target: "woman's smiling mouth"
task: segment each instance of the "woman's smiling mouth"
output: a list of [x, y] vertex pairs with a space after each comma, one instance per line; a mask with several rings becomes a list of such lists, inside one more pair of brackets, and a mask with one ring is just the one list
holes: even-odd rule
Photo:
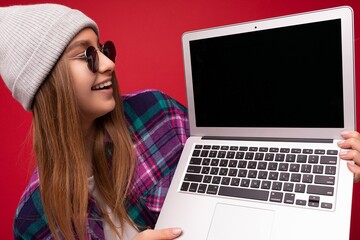
[[91, 90], [98, 90], [109, 89], [111, 87], [112, 83], [110, 80], [108, 81], [107, 81], [103, 83], [96, 85], [91, 88]]

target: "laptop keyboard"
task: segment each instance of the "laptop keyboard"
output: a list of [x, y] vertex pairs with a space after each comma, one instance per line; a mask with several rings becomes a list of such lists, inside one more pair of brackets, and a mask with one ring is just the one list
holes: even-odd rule
[[277, 148], [242, 146], [196, 145], [194, 149], [180, 190], [185, 192], [212, 195], [272, 202], [274, 203], [330, 210], [334, 210], [336, 178], [338, 159], [338, 150], [287, 148]]

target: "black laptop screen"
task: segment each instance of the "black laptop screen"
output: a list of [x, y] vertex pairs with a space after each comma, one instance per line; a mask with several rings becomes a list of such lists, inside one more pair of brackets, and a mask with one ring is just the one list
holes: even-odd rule
[[343, 105], [341, 31], [341, 19], [327, 21], [231, 35], [191, 41], [190, 46], [196, 122], [197, 127], [268, 127], [291, 128], [340, 128], [344, 126]]

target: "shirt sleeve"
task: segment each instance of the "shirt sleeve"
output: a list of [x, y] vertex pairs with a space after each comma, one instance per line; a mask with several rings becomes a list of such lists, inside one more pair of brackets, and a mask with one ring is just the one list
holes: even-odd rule
[[130, 216], [140, 229], [154, 226], [158, 217], [183, 148], [186, 140], [189, 136], [189, 131], [187, 109], [173, 98], [159, 91], [153, 90], [149, 90], [123, 96], [124, 110], [129, 126], [129, 130], [133, 140], [136, 154], [137, 166], [128, 200], [128, 211]]
[[47, 222], [41, 202], [39, 187], [39, 180], [37, 168], [30, 179], [29, 183], [22, 196], [15, 214], [13, 231], [14, 233], [14, 239], [20, 240], [21, 239], [46, 239], [51, 237], [51, 233], [48, 227]]

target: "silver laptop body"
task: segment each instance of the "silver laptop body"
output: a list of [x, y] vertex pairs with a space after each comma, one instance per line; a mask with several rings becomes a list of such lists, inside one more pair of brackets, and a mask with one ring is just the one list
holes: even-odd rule
[[349, 239], [353, 176], [347, 168], [346, 162], [338, 158], [339, 149], [336, 143], [341, 140], [340, 131], [355, 129], [354, 63], [353, 46], [353, 11], [348, 6], [329, 9], [185, 33], [182, 39], [191, 136], [185, 146], [156, 226], [157, 229], [178, 226], [184, 230], [181, 239], [194, 240], [236, 240], [335, 239]]

